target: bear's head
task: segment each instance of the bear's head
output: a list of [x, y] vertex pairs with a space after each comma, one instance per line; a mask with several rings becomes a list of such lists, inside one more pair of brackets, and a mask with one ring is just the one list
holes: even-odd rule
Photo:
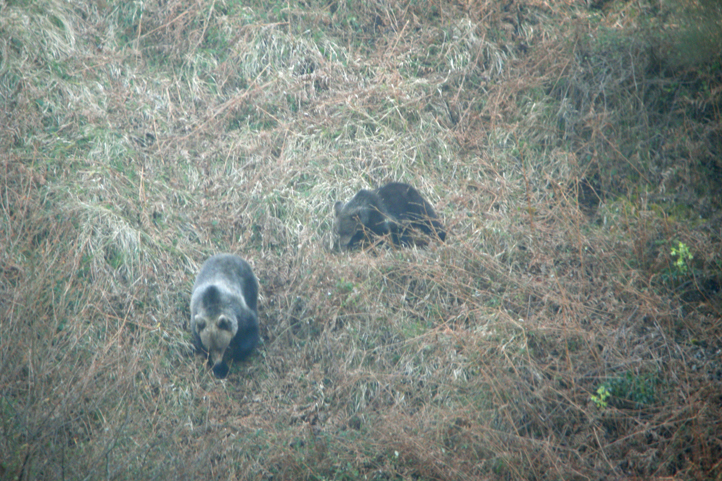
[[375, 192], [364, 190], [360, 190], [348, 203], [336, 202], [334, 206], [334, 234], [338, 238], [341, 249], [348, 250], [358, 247], [368, 240], [373, 235], [381, 236], [389, 233], [389, 223], [383, 210], [381, 200]]
[[221, 295], [216, 286], [210, 286], [203, 300], [204, 309], [197, 313], [194, 319], [194, 327], [199, 337], [203, 347], [208, 353], [209, 361], [213, 366], [214, 375], [219, 378], [224, 378], [227, 374], [229, 369], [224, 360], [224, 356], [238, 329], [238, 323], [234, 311], [219, 309], [220, 303], [217, 298]]
[[362, 206], [352, 207], [348, 207], [341, 202], [337, 202], [334, 206], [335, 217], [334, 228], [334, 232], [338, 239], [341, 249], [348, 249], [352, 247], [352, 240], [359, 232], [363, 233], [364, 226], [368, 221], [369, 215], [368, 210]]

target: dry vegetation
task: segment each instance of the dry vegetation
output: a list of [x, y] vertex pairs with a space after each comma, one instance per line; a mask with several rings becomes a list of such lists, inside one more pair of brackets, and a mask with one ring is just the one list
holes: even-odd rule
[[[715, 0], [478, 1], [376, 0], [130, 0], [1, 0], [0, 16], [0, 476], [9, 479], [171, 479], [445, 480], [495, 479], [722, 479], [722, 215], [722, 11]], [[223, 250], [247, 257], [261, 281], [262, 346], [220, 382], [191, 350], [188, 328], [190, 288], [202, 260]], [[422, 249], [329, 253], [332, 203], [392, 179], [412, 183], [434, 204], [450, 230], [449, 241]]]

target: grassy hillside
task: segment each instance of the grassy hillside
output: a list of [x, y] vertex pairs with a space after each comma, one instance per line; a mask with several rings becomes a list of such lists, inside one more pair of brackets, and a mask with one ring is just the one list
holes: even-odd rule
[[[722, 10], [717, 1], [507, 1], [249, 0], [46, 1], [1, 0], [0, 10], [0, 472], [3, 479], [194, 479], [393, 480], [722, 479], [722, 55]], [[218, 381], [189, 345], [190, 288], [203, 260], [218, 252], [234, 252], [249, 260], [260, 280], [261, 345], [248, 361], [233, 365], [227, 379]], [[333, 202], [392, 180], [412, 183], [433, 204], [449, 230], [447, 241], [423, 248], [331, 253]]]

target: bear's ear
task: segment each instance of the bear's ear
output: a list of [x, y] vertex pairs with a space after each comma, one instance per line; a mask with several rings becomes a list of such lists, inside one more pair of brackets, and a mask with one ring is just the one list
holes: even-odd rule
[[335, 216], [338, 217], [341, 213], [343, 209], [344, 205], [342, 202], [338, 201], [337, 201], [334, 206], [334, 208]]
[[231, 323], [229, 319], [222, 315], [219, 319], [217, 326], [221, 330], [231, 331]]

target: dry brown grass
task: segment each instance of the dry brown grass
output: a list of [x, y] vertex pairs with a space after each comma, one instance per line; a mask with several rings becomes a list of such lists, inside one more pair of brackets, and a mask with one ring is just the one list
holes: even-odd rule
[[[698, 2], [683, 14], [651, 2], [466, 2], [241, 2], [221, 0], [82, 3], [49, 0], [42, 5], [19, 1], [0, 3], [0, 330], [0, 475], [8, 479], [720, 479], [722, 473], [722, 345], [720, 215], [720, 61], [714, 28], [722, 17], [715, 3]], [[226, 251], [246, 257], [260, 279], [261, 347], [220, 382], [192, 352], [188, 327], [190, 288], [200, 265], [209, 255]], [[329, 253], [332, 203], [392, 179], [412, 183], [434, 204], [451, 232], [446, 243], [416, 249]], [[694, 256], [679, 267], [670, 250], [685, 244]], [[595, 402], [600, 386], [610, 397]]]

